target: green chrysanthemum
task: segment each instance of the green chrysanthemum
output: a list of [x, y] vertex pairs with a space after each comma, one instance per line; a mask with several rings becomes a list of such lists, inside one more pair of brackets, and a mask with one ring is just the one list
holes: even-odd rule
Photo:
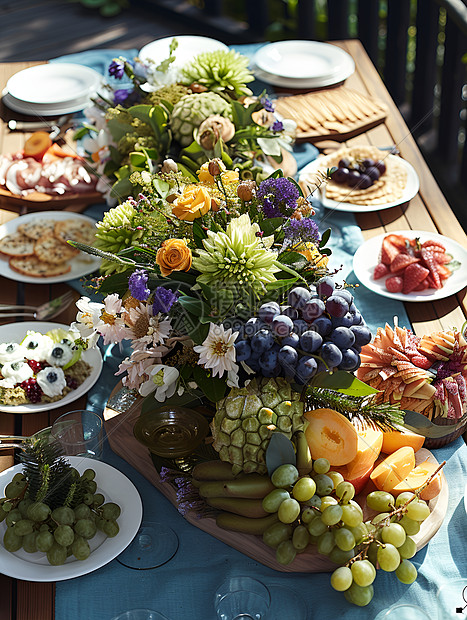
[[183, 67], [181, 71], [183, 80], [187, 85], [195, 82], [199, 83], [207, 87], [209, 91], [220, 92], [224, 90], [234, 92], [237, 96], [246, 95], [251, 95], [252, 91], [246, 87], [246, 83], [253, 81], [254, 77], [252, 73], [248, 70], [249, 59], [234, 50], [216, 50], [218, 51], [207, 52], [199, 54], [192, 62]]
[[247, 213], [230, 221], [225, 233], [208, 231], [208, 238], [203, 241], [204, 249], [198, 250], [198, 256], [193, 258], [193, 267], [202, 274], [197, 278], [198, 282], [210, 285], [223, 283], [237, 286], [250, 286], [259, 292], [263, 290], [266, 284], [275, 281], [274, 273], [278, 271], [275, 262], [277, 258], [276, 253], [269, 249], [273, 241], [272, 237], [262, 238], [256, 234], [260, 230], [258, 224], [252, 224]]

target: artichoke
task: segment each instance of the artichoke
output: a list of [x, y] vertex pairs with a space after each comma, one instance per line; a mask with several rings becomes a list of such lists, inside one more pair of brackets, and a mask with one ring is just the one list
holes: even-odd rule
[[204, 92], [185, 95], [174, 107], [171, 116], [170, 122], [174, 137], [183, 147], [190, 145], [194, 139], [193, 131], [198, 129], [202, 122], [212, 115], [218, 114], [225, 117], [231, 118], [231, 106], [225, 99], [213, 92]]

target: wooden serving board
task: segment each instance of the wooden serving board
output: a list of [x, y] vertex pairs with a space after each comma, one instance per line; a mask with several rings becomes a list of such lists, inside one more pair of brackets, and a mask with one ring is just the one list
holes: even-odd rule
[[20, 196], [11, 192], [4, 187], [0, 185], [0, 207], [14, 205], [21, 209], [22, 208], [40, 210], [58, 210], [66, 208], [77, 211], [81, 210], [91, 204], [99, 203], [103, 201], [103, 195], [99, 192], [75, 193], [67, 193], [62, 196], [57, 196], [35, 191], [25, 196]]
[[343, 141], [362, 133], [384, 121], [387, 115], [387, 108], [382, 102], [341, 86], [328, 90], [323, 90], [283, 97], [279, 97], [275, 103], [275, 110], [284, 117], [294, 120], [297, 124], [297, 130], [296, 139], [301, 140], [315, 141], [330, 138], [334, 140]]
[[[124, 414], [109, 408], [104, 409], [104, 418], [108, 441], [113, 451], [125, 460], [150, 481], [173, 505], [177, 507], [176, 490], [171, 484], [161, 482], [149, 452], [136, 439], [133, 434], [133, 427], [140, 414], [143, 399], [139, 398]], [[193, 525], [204, 531], [266, 566], [282, 572], [332, 572], [336, 566], [327, 558], [316, 553], [311, 545], [304, 553], [298, 554], [291, 565], [285, 566], [278, 563], [275, 558], [275, 551], [263, 543], [260, 537], [224, 530], [218, 527], [213, 518], [198, 518], [195, 513], [188, 513], [183, 516]], [[431, 514], [423, 523], [419, 534], [413, 537], [417, 545], [418, 550], [425, 546], [440, 528], [447, 511], [449, 495], [446, 479], [442, 473], [442, 488], [440, 494], [429, 502]], [[423, 448], [416, 453], [417, 464], [427, 459], [437, 462], [432, 453]], [[120, 382], [113, 391], [111, 397], [120, 390], [122, 386]], [[363, 499], [367, 496], [364, 492]]]

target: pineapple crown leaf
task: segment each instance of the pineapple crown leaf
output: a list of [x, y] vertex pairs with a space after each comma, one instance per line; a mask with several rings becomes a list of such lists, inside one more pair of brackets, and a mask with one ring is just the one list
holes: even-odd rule
[[184, 81], [189, 84], [195, 82], [202, 84], [212, 91], [231, 91], [238, 95], [251, 95], [252, 91], [245, 85], [253, 80], [254, 76], [248, 69], [249, 59], [238, 52], [231, 50], [218, 50], [199, 54], [192, 62], [185, 65], [181, 71], [182, 77]]

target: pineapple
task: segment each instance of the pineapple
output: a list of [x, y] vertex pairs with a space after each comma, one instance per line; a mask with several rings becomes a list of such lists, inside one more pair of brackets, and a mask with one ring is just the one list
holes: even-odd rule
[[265, 453], [273, 432], [278, 431], [290, 438], [296, 431], [304, 429], [304, 404], [300, 399], [300, 394], [292, 389], [290, 384], [283, 378], [254, 380], [245, 388], [232, 388], [227, 397], [217, 403], [216, 413], [211, 424], [212, 435], [214, 440], [213, 446], [222, 460], [232, 463], [234, 473], [244, 472], [249, 473], [253, 472], [266, 473]]
[[212, 92], [204, 92], [185, 95], [174, 107], [171, 116], [170, 122], [174, 137], [183, 147], [190, 145], [194, 139], [193, 133], [195, 129], [198, 129], [202, 122], [210, 116], [218, 114], [231, 119], [231, 106], [224, 98]]

